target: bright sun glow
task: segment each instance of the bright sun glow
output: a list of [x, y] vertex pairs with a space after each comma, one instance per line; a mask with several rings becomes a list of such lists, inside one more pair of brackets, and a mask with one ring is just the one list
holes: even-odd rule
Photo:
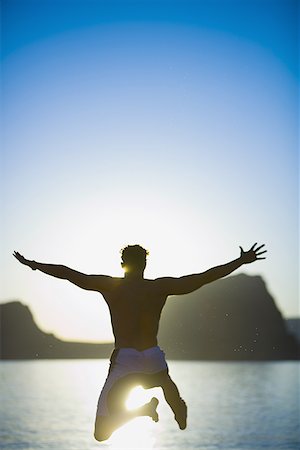
[[[147, 417], [138, 417], [133, 420], [122, 427], [115, 432], [108, 442], [109, 447], [108, 448], [113, 450], [122, 449], [141, 449], [145, 448], [150, 449], [154, 448], [155, 440], [155, 430], [158, 425], [149, 418]], [[144, 390], [141, 386], [136, 386], [129, 394], [126, 404], [127, 409], [130, 410], [134, 409], [150, 401], [153, 396], [158, 397], [161, 401], [161, 392], [158, 388], [152, 389], [149, 391]]]
[[149, 392], [145, 391], [141, 386], [138, 386], [131, 390], [131, 391], [126, 401], [126, 406], [128, 410], [132, 410], [136, 408], [141, 406], [146, 403], [150, 400], [152, 396], [150, 396]]
[[[154, 448], [154, 442], [155, 442], [153, 430], [154, 422], [153, 423], [149, 417], [139, 417], [125, 425], [115, 432], [109, 442], [109, 449], [140, 449], [145, 448], [149, 449]], [[134, 409], [148, 402], [152, 397], [151, 393], [144, 390], [141, 386], [136, 386], [130, 393], [126, 402], [126, 406], [128, 410]]]
[[111, 438], [108, 443], [109, 444], [108, 448], [112, 450], [129, 449], [141, 449], [145, 448], [150, 449], [154, 448], [155, 439], [154, 437], [153, 426], [149, 418], [141, 417], [135, 419], [119, 429], [115, 432]]

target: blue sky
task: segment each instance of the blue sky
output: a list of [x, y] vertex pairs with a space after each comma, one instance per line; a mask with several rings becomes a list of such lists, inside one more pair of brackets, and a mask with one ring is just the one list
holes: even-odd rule
[[140, 243], [150, 250], [147, 276], [180, 275], [201, 271], [239, 256], [238, 245], [249, 246], [256, 241], [265, 242], [269, 251], [267, 260], [242, 268], [241, 272], [263, 276], [280, 309], [285, 316], [299, 315], [298, 291], [298, 97], [297, 2], [293, 1], [90, 1], [10, 1], [2, 3], [2, 66], [3, 190], [2, 301], [18, 298], [31, 307], [40, 326], [61, 336], [72, 339], [110, 339], [108, 311], [104, 303], [95, 293], [88, 293], [20, 266], [11, 256], [12, 250], [18, 250], [30, 259], [54, 263], [62, 263], [81, 271], [121, 275], [118, 250], [128, 243]]

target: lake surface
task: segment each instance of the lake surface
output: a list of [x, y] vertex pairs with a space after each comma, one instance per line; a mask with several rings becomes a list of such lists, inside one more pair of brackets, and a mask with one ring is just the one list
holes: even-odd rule
[[201, 450], [300, 449], [299, 399], [299, 362], [266, 362], [262, 363], [234, 362], [207, 362], [169, 361], [170, 374], [177, 384], [182, 396], [188, 403], [188, 428], [184, 431], [179, 430], [171, 411], [164, 402], [160, 389], [145, 391], [137, 389], [131, 399], [132, 405], [138, 405], [140, 394], [145, 394], [144, 401], [148, 401], [154, 394], [160, 401], [158, 409], [160, 420], [157, 424], [147, 418], [139, 418], [124, 426], [107, 443], [97, 443], [93, 437], [94, 416], [99, 393], [106, 377], [108, 368], [108, 360], [39, 360], [35, 361], [4, 361], [0, 362], [1, 384], [1, 424], [0, 449], [56, 450], [137, 449], [182, 450], [197, 449]]

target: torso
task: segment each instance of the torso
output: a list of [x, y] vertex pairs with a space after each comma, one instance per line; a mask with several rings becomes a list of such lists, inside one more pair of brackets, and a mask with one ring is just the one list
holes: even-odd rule
[[103, 295], [109, 307], [111, 316], [112, 326], [115, 338], [115, 344], [117, 348], [126, 347], [131, 347], [139, 350], [143, 350], [157, 345], [157, 336], [159, 323], [161, 312], [167, 297], [159, 291], [158, 284], [153, 280], [140, 279], [136, 280], [128, 280], [124, 278], [114, 278], [113, 285], [109, 292], [102, 292]]

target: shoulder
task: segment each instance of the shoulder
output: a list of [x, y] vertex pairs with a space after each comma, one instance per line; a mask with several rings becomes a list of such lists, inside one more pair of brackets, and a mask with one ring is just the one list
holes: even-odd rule
[[113, 277], [106, 275], [88, 275], [88, 282], [91, 287], [92, 288], [101, 292], [105, 291], [109, 291], [113, 289], [118, 285], [120, 284], [120, 278]]
[[152, 281], [154, 282], [156, 287], [163, 293], [169, 293], [170, 289], [176, 284], [177, 278], [171, 277], [159, 277]]
[[158, 287], [164, 285], [165, 281], [168, 278], [166, 277], [164, 278], [160, 277], [162, 278], [150, 279], [145, 279], [143, 280], [145, 284], [149, 286]]
[[157, 285], [167, 285], [176, 281], [179, 278], [171, 277], [160, 277], [153, 280]]
[[123, 279], [124, 278], [119, 277], [105, 276], [105, 275], [101, 277], [104, 277], [103, 281], [105, 282], [107, 287], [110, 288], [114, 288], [119, 286], [122, 285]]

